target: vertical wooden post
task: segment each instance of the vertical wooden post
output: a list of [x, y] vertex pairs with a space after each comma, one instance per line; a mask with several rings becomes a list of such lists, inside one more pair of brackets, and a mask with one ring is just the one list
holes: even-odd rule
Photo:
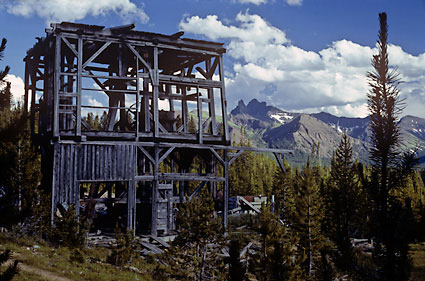
[[144, 129], [143, 127], [144, 132], [149, 132], [150, 130], [150, 116], [149, 111], [150, 113], [149, 106], [149, 99], [148, 95], [149, 91], [149, 84], [146, 79], [147, 78], [144, 78], [143, 83], [143, 92], [142, 103], [144, 122]]
[[[28, 97], [29, 83], [29, 76], [28, 65], [28, 61], [29, 60], [25, 59], [25, 78], [24, 84], [25, 82], [24, 95], [24, 117], [27, 117], [28, 111], [28, 106], [29, 100], [28, 102], [29, 96]], [[32, 133], [32, 130], [31, 131]]]
[[182, 96], [183, 94], [182, 105], [182, 113], [183, 131], [184, 133], [188, 133], [188, 109], [186, 97], [186, 86], [181, 86]]
[[76, 128], [76, 136], [81, 136], [81, 115], [82, 95], [82, 67], [83, 61], [82, 63], [83, 57], [83, 40], [80, 36], [78, 39], [78, 48], [77, 69], [77, 97]]
[[55, 143], [51, 149], [53, 150], [53, 163], [52, 180], [51, 185], [52, 183], [51, 202], [51, 225], [54, 225], [54, 217], [56, 209], [56, 199], [57, 193], [56, 186], [57, 188], [56, 182], [58, 174], [57, 167], [59, 159], [58, 158], [57, 152], [56, 152], [59, 148], [57, 143]]
[[154, 57], [153, 55], [154, 66], [153, 70], [150, 71], [154, 72], [152, 74], [153, 94], [152, 105], [154, 125], [153, 132], [154, 137], [158, 137], [159, 135], [159, 120], [158, 107], [159, 85], [159, 79], [158, 58], [158, 48], [154, 46]]
[[224, 186], [224, 208], [223, 212], [224, 212], [223, 216], [224, 222], [225, 231], [227, 232], [228, 228], [228, 211], [229, 191], [229, 165], [228, 152], [226, 148], [224, 151], [224, 179], [225, 177]]
[[[119, 124], [120, 131], [125, 131], [128, 121], [125, 102], [125, 93], [121, 92], [123, 93], [115, 93], [118, 97], [119, 101], [119, 117], [120, 115]], [[123, 44], [119, 44], [118, 49], [118, 68], [117, 75], [121, 77], [125, 77], [127, 76], [128, 64], [123, 48], [124, 48]], [[127, 89], [127, 85], [121, 81], [119, 81], [115, 87], [120, 90]]]
[[[171, 188], [168, 193], [167, 196], [167, 233], [170, 235], [174, 227], [174, 207], [173, 209], [174, 203], [173, 199], [174, 197], [174, 182], [172, 179], [171, 184]], [[175, 164], [173, 159], [170, 159], [170, 163], [171, 173], [174, 173], [175, 171]]]
[[[172, 93], [172, 86], [168, 84], [166, 85], [167, 93], [170, 95], [169, 100], [169, 104], [170, 112], [172, 112], [173, 114], [172, 118], [174, 119], [175, 118], [174, 114], [175, 114], [174, 103], [174, 99], [171, 97]], [[175, 132], [176, 130], [176, 122], [173, 121], [175, 120], [171, 120], [172, 122], [172, 131]]]
[[137, 156], [137, 147], [133, 145], [130, 146], [129, 156], [130, 156], [128, 160], [130, 164], [129, 165], [130, 169], [132, 169], [131, 173], [132, 177], [128, 182], [127, 203], [127, 228], [133, 231], [133, 234], [135, 234], [136, 222], [136, 193], [137, 183], [135, 179], [136, 174]]
[[158, 198], [159, 180], [158, 176], [159, 160], [159, 149], [157, 145], [155, 145], [154, 148], [154, 155], [153, 172], [152, 191], [152, 219], [151, 234], [155, 236], [157, 236], [157, 232], [158, 212]]
[[167, 206], [167, 234], [171, 234], [173, 225], [173, 204], [172, 200], [173, 196], [173, 191], [172, 187], [169, 191], [168, 188], [166, 192]]
[[[179, 191], [180, 203], [185, 203], [185, 182], [186, 181], [182, 180], [180, 181], [179, 182]], [[182, 168], [180, 168], [180, 173], [184, 174], [185, 172], [186, 174], [186, 169]]]
[[135, 233], [136, 223], [136, 181], [133, 179], [129, 181], [128, 186], [127, 207], [127, 215], [128, 213], [127, 220], [127, 227]]
[[[139, 82], [140, 84], [139, 77], [139, 61], [137, 57], [136, 58], [136, 110], [135, 114], [136, 122], [136, 141], [138, 140], [139, 128], [139, 121], [140, 117], [139, 115], [140, 97], [140, 91]], [[136, 160], [137, 162], [137, 159]]]
[[59, 94], [60, 80], [60, 76], [61, 48], [61, 39], [60, 35], [56, 35], [55, 57], [54, 72], [54, 87], [53, 98], [54, 102], [53, 119], [53, 128], [54, 126], [53, 132], [53, 136], [55, 137], [59, 137]]
[[278, 164], [284, 174], [286, 171], [286, 170], [284, 166], [283, 159], [281, 158], [283, 158], [280, 153], [276, 152], [273, 153], [278, 163]]
[[198, 140], [201, 145], [203, 142], [203, 136], [202, 112], [202, 101], [199, 90], [199, 86], [197, 86], [197, 102], [198, 120]]
[[[67, 110], [71, 109], [67, 106], [68, 107], [61, 106], [61, 104], [67, 104], [66, 99], [62, 99], [60, 94], [62, 91], [65, 92], [65, 75], [61, 74], [65, 72], [65, 56], [61, 54], [60, 63], [60, 67], [58, 72], [59, 74], [59, 82], [60, 80], [58, 96], [59, 106], [59, 107], [63, 107], [62, 108]], [[59, 115], [59, 130], [68, 130], [67, 123], [67, 118], [69, 114], [63, 114], [61, 115], [63, 116]]]
[[221, 89], [221, 101], [222, 107], [223, 125], [224, 133], [223, 131], [224, 136], [223, 136], [226, 143], [230, 141], [228, 128], [227, 113], [227, 103], [225, 89], [224, 72], [223, 59], [221, 54], [219, 57], [219, 70], [220, 80], [222, 84]]
[[73, 157], [72, 174], [72, 184], [73, 188], [74, 195], [73, 193], [74, 198], [73, 198], [76, 214], [79, 218], [80, 212], [80, 184], [79, 184], [77, 175], [79, 167], [78, 164], [79, 151], [80, 151], [77, 146], [78, 145], [72, 145], [72, 152], [71, 157]]
[[35, 120], [36, 116], [35, 115], [36, 95], [36, 84], [37, 80], [35, 76], [36, 70], [34, 59], [32, 60], [30, 60], [29, 70], [29, 74], [31, 83], [30, 91], [31, 89], [31, 118], [30, 127], [32, 132], [35, 133]]
[[[216, 117], [215, 114], [215, 107], [214, 92], [213, 88], [208, 88], [209, 109], [209, 116], [211, 119], [210, 126], [212, 135], [217, 135]], [[211, 59], [210, 59], [206, 61], [206, 70], [208, 74], [211, 69]], [[212, 75], [210, 80], [212, 80], [213, 74]]]

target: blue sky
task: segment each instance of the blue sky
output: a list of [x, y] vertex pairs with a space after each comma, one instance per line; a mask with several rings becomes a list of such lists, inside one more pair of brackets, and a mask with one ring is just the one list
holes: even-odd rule
[[403, 82], [401, 86], [401, 97], [406, 99], [407, 106], [403, 113], [425, 117], [425, 0], [257, 0], [172, 0], [168, 1], [110, 0], [0, 0], [0, 37], [8, 38], [8, 44], [0, 67], [11, 65], [9, 80], [13, 83], [12, 91], [18, 97], [23, 91], [24, 64], [22, 60], [26, 52], [36, 41], [35, 37], [44, 36], [44, 29], [52, 22], [68, 21], [109, 26], [135, 22], [138, 30], [169, 34], [184, 30], [186, 38], [196, 38], [224, 42], [228, 51], [224, 56], [227, 93], [230, 110], [241, 98], [247, 103], [252, 97], [292, 112], [311, 112], [326, 111], [339, 116], [367, 116], [366, 99], [367, 85], [366, 72], [371, 70], [370, 59], [377, 52], [375, 46], [379, 26], [377, 13], [385, 11], [388, 15], [390, 64], [397, 65]]

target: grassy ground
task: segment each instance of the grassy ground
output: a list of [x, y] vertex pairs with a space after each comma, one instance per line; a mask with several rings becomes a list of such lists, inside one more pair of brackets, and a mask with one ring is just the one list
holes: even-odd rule
[[419, 281], [420, 280], [425, 280], [425, 242], [422, 242], [422, 243], [410, 245], [410, 252], [412, 259], [413, 263], [413, 267], [411, 276], [411, 280]]
[[[148, 263], [143, 259], [139, 258], [134, 259], [132, 265], [132, 271], [129, 266], [122, 268], [113, 266], [105, 262], [106, 258], [111, 252], [105, 248], [83, 249], [85, 263], [71, 262], [70, 257], [73, 251], [64, 247], [57, 248], [53, 248], [42, 241], [36, 241], [30, 238], [16, 238], [0, 232], [0, 253], [9, 248], [13, 253], [13, 259], [20, 259], [21, 270], [14, 280], [29, 280], [33, 281], [50, 280], [131, 280], [155, 280], [153, 272], [155, 265]], [[414, 244], [410, 246], [413, 265], [412, 274], [410, 280], [414, 281], [425, 280], [425, 242]], [[5, 267], [2, 267], [0, 271], [4, 271]]]
[[20, 272], [14, 280], [53, 280], [61, 278], [75, 280], [155, 280], [151, 277], [154, 265], [146, 263], [143, 259], [139, 258], [133, 259], [132, 268], [126, 267], [122, 268], [113, 266], [105, 262], [106, 258], [109, 254], [109, 250], [104, 248], [82, 249], [85, 261], [84, 263], [72, 262], [70, 260], [72, 250], [65, 248], [52, 248], [42, 241], [37, 241], [27, 238], [23, 238], [17, 239], [0, 233], [0, 252], [9, 249], [13, 252], [13, 259], [17, 259], [21, 261], [22, 266]]

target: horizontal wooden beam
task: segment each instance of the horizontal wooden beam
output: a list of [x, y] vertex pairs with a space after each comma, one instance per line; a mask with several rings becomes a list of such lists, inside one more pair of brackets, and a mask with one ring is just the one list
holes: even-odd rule
[[[167, 180], [188, 181], [204, 181], [221, 182], [225, 180], [225, 178], [223, 177], [219, 177], [215, 175], [211, 174], [201, 175], [203, 174], [187, 173], [158, 173], [158, 176], [157, 174], [159, 180]], [[140, 181], [152, 181], [155, 179], [154, 175], [148, 174], [143, 175], [135, 176], [135, 180]]]
[[[161, 49], [167, 49], [172, 50], [185, 51], [191, 53], [196, 53], [207, 56], [216, 56], [220, 55], [225, 52], [225, 48], [218, 48], [217, 51], [211, 50], [206, 50], [203, 44], [189, 46], [181, 47], [181, 39], [176, 41], [179, 41], [178, 45], [180, 46], [175, 46], [171, 40], [170, 43], [172, 44], [163, 43], [155, 44], [148, 39], [138, 38], [130, 36], [127, 33], [125, 42], [127, 42], [134, 47], [138, 46], [141, 47], [157, 47]], [[61, 32], [61, 35], [66, 37], [75, 39], [82, 38], [83, 40], [87, 40], [101, 42], [122, 43], [122, 37], [103, 36], [93, 35], [80, 35], [68, 32]], [[204, 47], [204, 49], [201, 48]]]
[[[173, 147], [180, 148], [188, 148], [208, 150], [212, 149], [219, 150], [231, 150], [240, 151], [238, 150], [248, 151], [270, 153], [293, 154], [294, 150], [274, 148], [245, 147], [241, 146], [231, 146], [212, 144], [201, 144], [191, 143], [171, 142], [170, 143], [164, 142], [159, 142], [161, 143], [154, 142], [132, 141], [134, 142], [124, 141], [111, 141], [106, 144], [101, 141], [88, 141], [83, 144], [109, 145], [120, 144], [124, 144], [128, 145], [131, 144], [136, 146], [149, 147], [156, 146], [156, 145], [160, 148], [169, 148]], [[83, 132], [86, 133], [93, 133], [91, 134], [105, 133], [105, 136], [123, 135], [128, 134], [134, 136], [134, 134], [130, 133], [120, 133], [112, 132], [108, 134], [108, 132]], [[60, 140], [59, 143], [67, 143], [72, 144], [77, 142], [70, 140]]]
[[160, 74], [159, 77], [160, 83], [168, 83], [181, 84], [189, 86], [196, 87], [195, 88], [199, 86], [201, 89], [202, 87], [209, 88], [221, 88], [223, 84], [222, 85], [222, 81], [209, 80], [196, 78], [178, 76], [172, 75], [168, 75]]

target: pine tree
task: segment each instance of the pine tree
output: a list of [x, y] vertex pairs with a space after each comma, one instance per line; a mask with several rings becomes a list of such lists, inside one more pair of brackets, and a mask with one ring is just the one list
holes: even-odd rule
[[295, 181], [294, 176], [299, 173], [293, 171], [290, 165], [284, 160], [284, 166], [286, 171], [284, 172], [280, 169], [276, 170], [274, 179], [272, 192], [275, 196], [275, 204], [274, 209], [276, 213], [283, 222], [287, 223], [290, 218], [290, 214], [294, 213], [293, 207], [295, 207], [294, 198], [295, 200], [294, 189]]
[[29, 125], [23, 114], [23, 109], [18, 106], [11, 109], [0, 111], [0, 165], [2, 168], [0, 171], [0, 188], [5, 194], [0, 199], [0, 209], [9, 215], [0, 217], [0, 224], [10, 225], [15, 223], [33, 215], [34, 207], [38, 204], [37, 200], [40, 195], [38, 191], [38, 186], [40, 179], [40, 156], [36, 154], [32, 145], [28, 131]]
[[[6, 47], [7, 41], [5, 38], [3, 38], [0, 45], [0, 61], [4, 56], [4, 54], [3, 53]], [[0, 83], [4, 81], [4, 79], [8, 73], [10, 69], [9, 65], [8, 67], [7, 65], [4, 70], [0, 71]]]
[[[229, 172], [230, 195], [270, 195], [273, 184], [273, 176], [277, 168], [274, 160], [267, 156], [250, 151], [245, 151], [230, 165]], [[233, 146], [245, 146], [250, 147], [251, 145], [249, 138], [248, 139], [246, 128], [241, 128], [241, 137], [238, 143], [234, 142]]]
[[304, 280], [304, 276], [300, 266], [304, 259], [305, 258], [303, 254], [299, 255], [295, 249], [298, 242], [296, 236], [289, 232], [287, 227], [283, 224], [276, 214], [271, 211], [271, 204], [262, 204], [261, 212], [258, 216], [258, 232], [260, 233], [262, 245], [259, 261], [256, 265], [254, 262], [251, 266], [251, 271], [256, 273], [257, 277], [261, 280]]
[[296, 174], [296, 180], [293, 193], [294, 195], [294, 206], [290, 209], [294, 211], [290, 216], [289, 223], [291, 230], [299, 239], [297, 247], [299, 257], [305, 254], [306, 257], [301, 266], [306, 275], [311, 279], [314, 275], [314, 271], [320, 252], [319, 252], [325, 245], [324, 237], [321, 231], [324, 213], [322, 199], [320, 195], [320, 190], [315, 177], [313, 170], [308, 162], [301, 173]]
[[107, 257], [107, 262], [117, 266], [121, 266], [132, 262], [132, 260], [135, 255], [135, 250], [136, 246], [134, 236], [132, 230], [126, 229], [125, 233], [122, 232], [117, 223], [114, 230], [116, 239], [116, 246], [112, 249], [112, 253]]
[[326, 281], [331, 281], [335, 280], [335, 275], [336, 275], [335, 271], [332, 266], [330, 261], [328, 259], [327, 251], [323, 248], [320, 252], [320, 261], [317, 267], [317, 269], [315, 273], [315, 280]]
[[372, 222], [371, 221], [372, 231], [376, 238], [375, 255], [382, 273], [381, 280], [407, 280], [409, 276], [408, 240], [400, 241], [400, 237], [405, 237], [402, 220], [404, 212], [403, 207], [393, 194], [394, 190], [401, 188], [404, 180], [409, 173], [415, 161], [412, 155], [406, 154], [400, 166], [401, 156], [399, 148], [401, 142], [400, 131], [397, 122], [403, 107], [402, 101], [400, 99], [398, 86], [400, 82], [396, 69], [390, 71], [387, 50], [387, 35], [388, 30], [386, 13], [379, 13], [380, 27], [378, 45], [378, 55], [374, 55], [372, 61], [373, 71], [367, 74], [369, 81], [370, 90], [368, 94], [368, 107], [371, 114], [370, 117], [371, 141], [370, 158], [372, 162], [372, 174], [369, 186], [373, 203]]
[[223, 270], [224, 262], [218, 255], [217, 251], [211, 250], [209, 248], [211, 244], [217, 244], [219, 247], [223, 242], [223, 227], [219, 218], [214, 217], [214, 203], [208, 192], [204, 191], [200, 195], [181, 205], [177, 216], [178, 234], [173, 242], [173, 246], [170, 251], [172, 259], [167, 259], [172, 269], [171, 277], [179, 279], [191, 276], [196, 280], [204, 280], [208, 276], [223, 274], [227, 273]]
[[350, 268], [353, 262], [352, 260], [353, 256], [350, 239], [358, 230], [358, 226], [361, 222], [360, 208], [363, 200], [360, 183], [357, 175], [352, 158], [352, 146], [349, 139], [349, 136], [345, 133], [342, 138], [331, 162], [331, 171], [324, 197], [326, 202], [327, 215], [326, 218], [326, 226], [328, 234], [335, 243], [341, 255], [336, 261], [339, 266], [346, 270]]
[[191, 114], [189, 120], [188, 125], [188, 129], [189, 133], [196, 133], [198, 129], [197, 130], [197, 126], [194, 118]]
[[[6, 65], [5, 69], [0, 71], [0, 111], [5, 110], [9, 110], [11, 106], [11, 100], [12, 96], [10, 91], [11, 83], [4, 80], [10, 69], [10, 67]], [[7, 40], [4, 37], [0, 45], [0, 60], [4, 57], [3, 53], [6, 47]]]
[[63, 205], [59, 205], [59, 209], [61, 210], [61, 216], [55, 216], [55, 225], [52, 230], [51, 239], [61, 246], [72, 248], [80, 248], [85, 246], [85, 241], [86, 237], [87, 229], [84, 224], [78, 221], [76, 212], [75, 208], [71, 203], [66, 209]]
[[[11, 88], [11, 83], [6, 81], [4, 82], [5, 86], [3, 89], [0, 89], [0, 111], [9, 110], [11, 110], [10, 109], [12, 105], [12, 94], [10, 90]], [[1, 82], [0, 83], [0, 87], [2, 87]]]
[[[29, 136], [29, 125], [27, 121], [24, 117], [23, 110], [19, 103], [12, 109], [11, 95], [10, 88], [12, 83], [3, 81], [10, 69], [7, 65], [0, 73], [0, 168], [0, 192], [4, 194], [0, 198], [0, 211], [9, 215], [0, 217], [0, 224], [9, 225], [22, 221], [33, 214], [34, 207], [37, 203], [38, 193], [37, 188], [40, 178], [39, 168], [40, 166], [40, 161], [31, 144]], [[3, 39], [0, 45], [0, 59], [2, 59], [7, 40]]]

